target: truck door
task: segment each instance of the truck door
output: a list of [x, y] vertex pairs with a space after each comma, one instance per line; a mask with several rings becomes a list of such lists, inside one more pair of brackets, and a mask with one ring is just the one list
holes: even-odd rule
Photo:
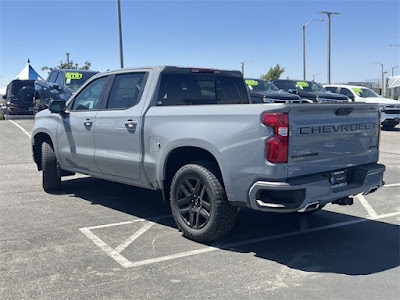
[[141, 71], [120, 74], [113, 76], [113, 84], [109, 91], [105, 108], [97, 113], [95, 120], [95, 161], [101, 173], [136, 180], [140, 178], [140, 166], [142, 153], [141, 149], [142, 145], [141, 136], [141, 118], [144, 108], [143, 94], [145, 85], [149, 72], [145, 70]]
[[94, 121], [102, 100], [107, 83], [108, 76], [104, 76], [91, 82], [82, 89], [69, 104], [65, 115], [60, 126], [58, 126], [57, 139], [59, 155], [61, 159], [61, 165], [83, 171], [98, 171], [94, 157], [94, 134], [95, 126]]

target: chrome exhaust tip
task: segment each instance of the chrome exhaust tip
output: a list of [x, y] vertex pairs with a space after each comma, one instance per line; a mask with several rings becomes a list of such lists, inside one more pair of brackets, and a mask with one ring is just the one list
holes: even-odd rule
[[366, 192], [363, 192], [362, 195], [367, 195], [372, 193], [376, 191], [379, 187], [380, 186], [375, 186], [371, 188]]
[[298, 212], [302, 213], [318, 209], [320, 205], [318, 201], [316, 201], [314, 202], [308, 203], [306, 206], [298, 210]]

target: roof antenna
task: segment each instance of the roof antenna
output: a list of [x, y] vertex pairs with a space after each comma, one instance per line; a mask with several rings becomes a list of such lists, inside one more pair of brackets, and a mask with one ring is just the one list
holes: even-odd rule
[[28, 57], [28, 64], [30, 64], [30, 59]]

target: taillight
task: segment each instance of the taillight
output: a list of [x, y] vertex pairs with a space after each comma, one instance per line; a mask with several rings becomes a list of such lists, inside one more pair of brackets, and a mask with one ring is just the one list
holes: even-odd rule
[[379, 108], [378, 114], [379, 116], [378, 120], [379, 118], [378, 123], [378, 142], [377, 147], [379, 150], [380, 144], [381, 128], [381, 111]]
[[265, 113], [262, 117], [262, 122], [264, 125], [273, 127], [274, 129], [275, 136], [269, 139], [266, 144], [266, 156], [268, 161], [278, 163], [284, 163], [288, 161], [288, 136], [289, 132], [288, 123], [288, 113]]

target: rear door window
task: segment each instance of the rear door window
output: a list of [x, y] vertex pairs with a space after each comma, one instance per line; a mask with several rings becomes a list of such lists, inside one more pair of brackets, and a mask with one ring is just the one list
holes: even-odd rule
[[115, 80], [113, 85], [107, 105], [107, 109], [123, 109], [131, 107], [135, 105], [139, 102], [145, 82], [146, 72], [141, 72], [139, 73], [132, 73], [116, 75]]
[[219, 104], [240, 104], [249, 103], [246, 87], [243, 78], [217, 75], [180, 74], [169, 74], [167, 73], [162, 75], [159, 92], [157, 99], [157, 105], [160, 106], [183, 105], [196, 105]]
[[337, 88], [335, 87], [325, 87], [326, 90], [332, 92], [332, 93], [336, 93]]

